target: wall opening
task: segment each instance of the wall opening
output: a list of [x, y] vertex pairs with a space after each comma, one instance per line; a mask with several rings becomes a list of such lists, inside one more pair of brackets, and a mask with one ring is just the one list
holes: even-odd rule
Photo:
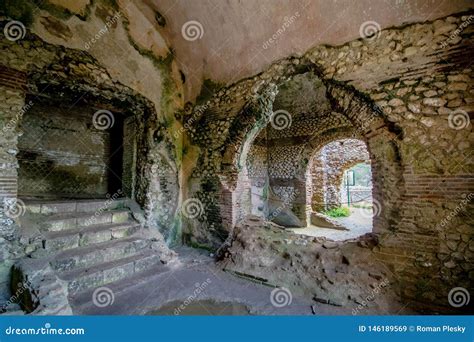
[[322, 236], [337, 240], [342, 240], [357, 237], [372, 232], [373, 223], [372, 176], [370, 157], [365, 142], [357, 139], [340, 139], [327, 144], [317, 151], [310, 160], [306, 173], [307, 211], [307, 227], [302, 229], [294, 229], [296, 233], [314, 236]]
[[63, 104], [40, 102], [36, 98], [35, 105], [24, 116], [21, 123], [22, 134], [18, 142], [18, 195], [24, 198], [102, 198], [109, 194], [122, 193], [123, 186], [124, 160], [124, 129], [123, 118], [120, 114], [107, 111], [102, 113], [110, 118], [101, 118], [106, 125], [100, 125], [99, 119], [93, 117], [98, 109], [87, 105], [68, 106]]

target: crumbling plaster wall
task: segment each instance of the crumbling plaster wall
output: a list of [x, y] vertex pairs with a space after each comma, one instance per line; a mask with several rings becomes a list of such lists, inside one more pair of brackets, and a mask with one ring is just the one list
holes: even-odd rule
[[[17, 37], [5, 37], [5, 25], [12, 20], [8, 13], [2, 13], [1, 22], [0, 92], [1, 98], [0, 128], [2, 132], [0, 143], [0, 197], [1, 203], [0, 240], [2, 249], [0, 275], [0, 295], [7, 295], [10, 267], [14, 261], [28, 254], [29, 242], [18, 235], [18, 226], [22, 219], [6, 214], [4, 199], [15, 200], [17, 195], [17, 169], [18, 137], [21, 133], [22, 114], [35, 105], [35, 98], [39, 96], [53, 103], [57, 101], [73, 104], [87, 103], [93, 108], [113, 111], [117, 110], [135, 118], [136, 139], [131, 142], [137, 149], [133, 167], [133, 197], [146, 209], [148, 227], [160, 229], [168, 243], [179, 241], [180, 224], [177, 212], [180, 198], [179, 187], [179, 168], [181, 152], [181, 136], [175, 137], [170, 134], [173, 127], [180, 127], [173, 114], [176, 107], [181, 105], [180, 81], [179, 74], [164, 42], [155, 36], [136, 43], [128, 26], [132, 8], [117, 7], [113, 2], [100, 1], [89, 4], [81, 15], [71, 15], [63, 7], [23, 8], [31, 13], [20, 13], [21, 18], [31, 16], [33, 22], [24, 24], [25, 28]], [[32, 99], [30, 103], [25, 103], [26, 93]]]

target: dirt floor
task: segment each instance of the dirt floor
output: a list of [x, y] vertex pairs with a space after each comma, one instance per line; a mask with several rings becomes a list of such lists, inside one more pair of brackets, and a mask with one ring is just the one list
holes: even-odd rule
[[339, 230], [319, 227], [312, 225], [305, 228], [294, 228], [290, 230], [296, 233], [309, 236], [320, 237], [325, 237], [332, 240], [339, 241], [350, 239], [372, 232], [372, 218], [368, 213], [368, 209], [355, 208], [351, 207], [351, 215], [348, 217], [332, 218], [349, 230]]

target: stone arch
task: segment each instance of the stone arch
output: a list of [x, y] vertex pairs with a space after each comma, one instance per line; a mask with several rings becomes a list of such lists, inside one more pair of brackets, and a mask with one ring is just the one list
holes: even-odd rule
[[[269, 122], [280, 87], [285, 83], [299, 77], [319, 78], [333, 112], [347, 120], [346, 124], [342, 123], [338, 126], [331, 126], [326, 132], [318, 131], [318, 136], [325, 136], [328, 142], [338, 136], [357, 137], [367, 142], [371, 159], [376, 161], [372, 167], [379, 169], [373, 175], [381, 175], [380, 179], [387, 179], [384, 174], [391, 172], [389, 179], [398, 179], [394, 182], [380, 185], [374, 192], [374, 196], [380, 204], [387, 198], [390, 209], [382, 210], [383, 226], [387, 227], [389, 221], [388, 217], [397, 211], [396, 206], [400, 197], [381, 196], [385, 189], [396, 190], [397, 194], [401, 194], [401, 172], [400, 159], [396, 158], [388, 162], [384, 160], [384, 154], [380, 149], [387, 148], [392, 149], [394, 155], [399, 155], [397, 141], [401, 132], [397, 126], [388, 121], [383, 111], [369, 98], [353, 88], [342, 83], [321, 77], [317, 63], [302, 59], [298, 68], [288, 67], [292, 70], [284, 76], [280, 75], [271, 80], [243, 81], [251, 84], [252, 91], [243, 103], [241, 98], [229, 109], [227, 104], [222, 108], [213, 108], [209, 110], [214, 117], [233, 114], [230, 119], [226, 118], [226, 133], [216, 137], [212, 148], [206, 148], [203, 137], [195, 141], [204, 149], [197, 167], [196, 183], [194, 194], [201, 200], [209, 201], [213, 214], [212, 223], [205, 217], [199, 225], [194, 221], [192, 231], [201, 231], [197, 235], [201, 236], [202, 241], [212, 240], [216, 246], [231, 230], [242, 213], [249, 212], [242, 204], [249, 198], [242, 197], [242, 190], [248, 186], [248, 178], [242, 173], [248, 151], [256, 137]], [[293, 179], [290, 186], [301, 190], [292, 199], [291, 208], [305, 225], [307, 217], [307, 208], [305, 174], [310, 157], [314, 150], [318, 138], [314, 135], [313, 139], [300, 141], [299, 164], [294, 171]], [[206, 131], [215, 122], [215, 118], [200, 119], [199, 130]], [[221, 155], [215, 161], [215, 165], [210, 165], [211, 154]], [[204, 183], [214, 185], [203, 191], [202, 187]], [[219, 232], [217, 239], [213, 238], [210, 231]], [[235, 85], [229, 88], [240, 89], [241, 85]], [[270, 178], [270, 188], [274, 187]], [[209, 224], [215, 227], [208, 230]], [[209, 171], [202, 171], [207, 167]], [[227, 99], [226, 103], [233, 102]]]
[[[354, 139], [353, 134], [349, 133], [342, 138], [331, 139], [327, 138], [320, 143], [317, 149], [315, 149], [306, 170], [307, 194], [307, 207], [308, 215], [314, 211], [322, 211], [341, 206], [340, 194], [343, 177], [346, 170], [357, 164], [365, 162], [370, 163], [370, 158], [368, 154], [366, 143], [361, 139]], [[342, 151], [333, 144], [342, 143], [350, 144], [349, 148], [357, 148], [358, 155], [351, 155], [347, 148]], [[344, 155], [330, 156], [323, 155], [322, 151], [326, 148], [333, 149], [335, 153], [340, 152]]]
[[388, 120], [383, 110], [370, 99], [353, 88], [331, 80], [323, 80], [327, 88], [327, 95], [334, 109], [344, 115], [352, 122], [355, 131], [353, 137], [357, 136], [362, 140], [366, 142], [371, 161], [372, 177], [377, 182], [373, 182], [374, 215], [373, 222], [374, 232], [379, 233], [396, 230], [399, 219], [401, 202], [405, 192], [405, 186], [403, 178], [403, 166], [398, 142], [403, 138], [403, 131], [395, 124]]

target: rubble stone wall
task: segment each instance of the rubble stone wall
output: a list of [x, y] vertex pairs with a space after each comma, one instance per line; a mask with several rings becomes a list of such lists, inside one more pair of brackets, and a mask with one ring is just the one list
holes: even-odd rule
[[340, 193], [344, 172], [349, 168], [359, 163], [370, 163], [370, 158], [368, 154], [366, 145], [363, 141], [352, 139], [335, 141], [325, 146], [315, 154], [308, 167], [308, 176], [311, 182], [310, 194], [311, 202], [310, 200], [311, 209], [315, 211], [322, 211], [341, 206], [341, 198]]
[[[221, 90], [206, 104], [209, 112], [222, 113], [228, 122], [242, 122], [244, 104], [258, 98], [263, 90], [276, 86], [277, 98], [280, 86], [295, 76], [314, 72], [325, 87], [325, 94], [331, 105], [331, 111], [341, 114], [351, 123], [346, 127], [350, 134], [339, 138], [361, 138], [366, 141], [372, 166], [374, 210], [374, 231], [381, 238], [375, 254], [402, 282], [402, 296], [421, 305], [429, 305], [435, 301], [447, 305], [447, 295], [450, 289], [457, 286], [469, 288], [474, 275], [472, 224], [472, 218], [467, 214], [472, 208], [472, 193], [474, 189], [473, 167], [469, 152], [472, 148], [473, 82], [473, 71], [470, 60], [473, 52], [473, 25], [468, 25], [473, 14], [462, 14], [428, 22], [383, 30], [373, 39], [359, 39], [340, 46], [317, 46], [301, 57], [293, 57], [275, 63], [262, 73]], [[237, 160], [242, 140], [233, 140], [234, 136], [245, 136], [255, 125], [231, 125], [225, 133], [229, 146], [222, 155], [219, 148], [208, 152], [209, 163], [218, 163], [220, 158], [230, 164]], [[292, 164], [293, 156], [283, 157], [285, 153], [290, 154], [290, 148], [272, 146], [273, 161], [286, 161], [282, 166]], [[299, 159], [303, 164], [317, 148], [308, 137]], [[238, 174], [237, 162], [233, 168], [215, 168], [221, 178], [229, 178], [228, 170]], [[205, 125], [209, 147], [216, 140], [211, 137], [218, 135], [221, 141], [227, 140]], [[191, 232], [197, 236], [204, 236], [207, 229], [203, 226]], [[269, 174], [279, 175], [269, 163]], [[325, 139], [326, 134], [319, 134], [315, 143]], [[247, 133], [237, 133], [233, 129], [242, 130]], [[300, 90], [300, 98], [306, 98]], [[295, 174], [296, 181], [302, 177]], [[300, 174], [305, 170], [302, 164]], [[334, 131], [325, 133], [335, 135]]]
[[[0, 129], [2, 133], [0, 137], [0, 242], [2, 249], [0, 275], [0, 295], [5, 296], [9, 293], [8, 289], [10, 268], [13, 263], [28, 254], [28, 239], [18, 235], [17, 217], [12, 216], [12, 208], [21, 214], [22, 200], [17, 198], [18, 180], [18, 138], [22, 133], [22, 118], [25, 113], [33, 109], [42, 101], [74, 103], [79, 107], [86, 104], [96, 110], [104, 110], [122, 113], [126, 116], [137, 118], [134, 129], [136, 138], [131, 141], [138, 152], [134, 157], [129, 158], [129, 165], [133, 170], [128, 178], [134, 178], [133, 183], [129, 183], [134, 192], [128, 195], [137, 200], [146, 210], [148, 227], [160, 230], [169, 243], [173, 242], [179, 230], [176, 213], [179, 197], [177, 161], [173, 144], [165, 133], [167, 129], [159, 122], [155, 105], [134, 90], [113, 79], [105, 68], [94, 58], [88, 52], [70, 49], [44, 42], [41, 38], [27, 30], [23, 38], [15, 41], [5, 38], [3, 29], [7, 21], [3, 20], [0, 23], [0, 48], [2, 52], [0, 59]], [[4, 198], [15, 205], [6, 210]]]

